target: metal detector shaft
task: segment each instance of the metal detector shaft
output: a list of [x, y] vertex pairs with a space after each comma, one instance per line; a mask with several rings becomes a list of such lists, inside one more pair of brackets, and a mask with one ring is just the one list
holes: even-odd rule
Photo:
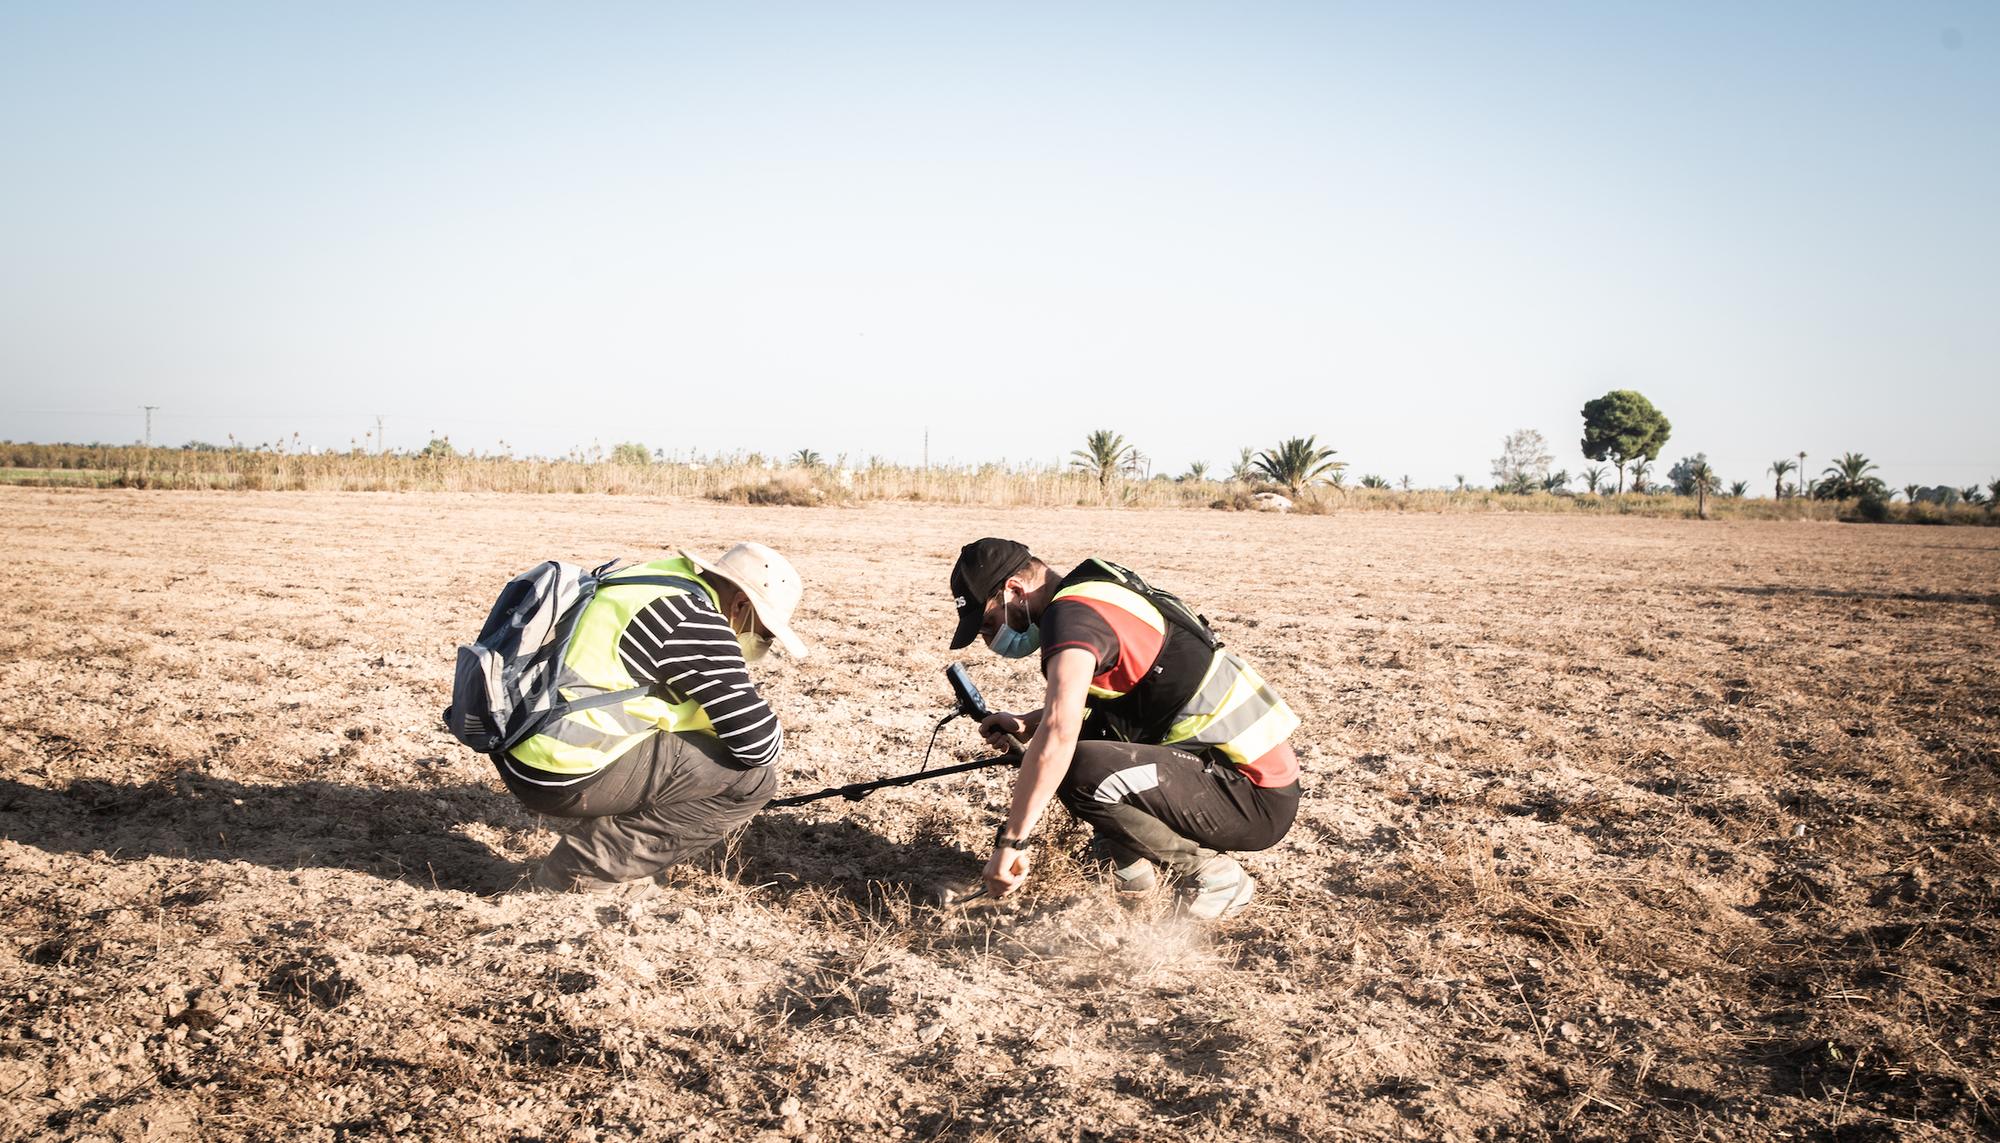
[[1019, 753], [1010, 753], [975, 761], [941, 768], [933, 771], [922, 771], [876, 780], [828, 788], [815, 793], [775, 799], [766, 804], [770, 807], [789, 807], [802, 805], [840, 795], [850, 800], [858, 800], [878, 789], [911, 785], [918, 782], [992, 767], [1003, 764], [1018, 765], [1021, 759]]

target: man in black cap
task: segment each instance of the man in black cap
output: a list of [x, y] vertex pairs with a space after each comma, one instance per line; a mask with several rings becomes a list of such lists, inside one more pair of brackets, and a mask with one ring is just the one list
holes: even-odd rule
[[997, 654], [1014, 659], [1039, 652], [1047, 687], [1043, 708], [1026, 714], [998, 711], [981, 722], [981, 732], [998, 747], [1026, 738], [1020, 775], [983, 878], [990, 893], [1004, 896], [1026, 879], [1032, 835], [1052, 796], [1095, 829], [1094, 845], [1110, 860], [1120, 895], [1142, 896], [1155, 889], [1160, 869], [1179, 881], [1179, 907], [1188, 916], [1209, 920], [1238, 912], [1251, 901], [1255, 881], [1227, 852], [1264, 850], [1282, 838], [1293, 822], [1299, 801], [1299, 762], [1287, 740], [1299, 723], [1295, 715], [1245, 661], [1222, 648], [1204, 621], [1172, 594], [1154, 588], [1128, 569], [1092, 558], [1066, 574], [1056, 572], [1017, 541], [988, 537], [964, 546], [949, 578], [959, 621], [950, 646], [958, 650], [980, 637]]

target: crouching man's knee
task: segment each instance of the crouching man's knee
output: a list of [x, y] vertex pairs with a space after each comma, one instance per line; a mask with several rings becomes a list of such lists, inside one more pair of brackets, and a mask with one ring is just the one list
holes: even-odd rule
[[743, 824], [760, 811], [774, 798], [777, 788], [777, 773], [774, 764], [751, 768], [729, 790], [726, 796], [734, 807], [729, 816], [734, 826]]

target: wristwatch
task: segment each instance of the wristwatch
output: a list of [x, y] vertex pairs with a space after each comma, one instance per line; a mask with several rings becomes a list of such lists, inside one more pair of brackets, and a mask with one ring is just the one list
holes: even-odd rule
[[996, 848], [1009, 848], [1017, 850], [1025, 850], [1030, 843], [1030, 839], [1008, 836], [1003, 822], [996, 830], [994, 843]]

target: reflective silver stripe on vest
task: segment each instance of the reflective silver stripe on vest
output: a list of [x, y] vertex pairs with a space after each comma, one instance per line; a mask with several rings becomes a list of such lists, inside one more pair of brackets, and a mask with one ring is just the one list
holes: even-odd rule
[[[540, 734], [570, 745], [589, 746], [603, 742], [605, 735], [603, 731], [576, 719], [567, 717], [556, 720], [541, 730]], [[609, 721], [618, 728], [621, 736], [630, 736], [657, 729], [659, 724], [651, 720], [633, 715], [621, 703], [591, 709], [592, 717]], [[566, 697], [574, 699], [609, 693], [615, 689], [584, 684], [579, 681], [574, 686], [561, 687]]]
[[546, 777], [538, 777], [530, 775], [550, 775], [557, 772], [544, 770], [521, 763], [509, 755], [502, 754], [497, 757], [509, 775], [522, 782], [541, 787], [561, 787], [580, 783], [595, 778], [604, 771], [598, 770], [561, 780], [550, 780]]
[[[1192, 744], [1221, 747], [1232, 746], [1266, 718], [1274, 716], [1293, 725], [1297, 721], [1270, 685], [1229, 652], [1217, 651], [1201, 686], [1169, 729], [1166, 745]], [[1247, 682], [1246, 675], [1262, 684], [1245, 694], [1239, 693], [1235, 707], [1226, 711], [1219, 708]]]
[[[1208, 725], [1196, 737], [1205, 742], [1221, 743], [1230, 741], [1246, 731], [1272, 710], [1274, 704], [1256, 700], [1262, 698], [1261, 694], [1239, 704], [1236, 709]], [[1226, 696], [1237, 681], [1238, 675], [1234, 662], [1223, 656], [1222, 661], [1225, 669], [1219, 669], [1189, 704], [1189, 710], [1210, 710]]]

